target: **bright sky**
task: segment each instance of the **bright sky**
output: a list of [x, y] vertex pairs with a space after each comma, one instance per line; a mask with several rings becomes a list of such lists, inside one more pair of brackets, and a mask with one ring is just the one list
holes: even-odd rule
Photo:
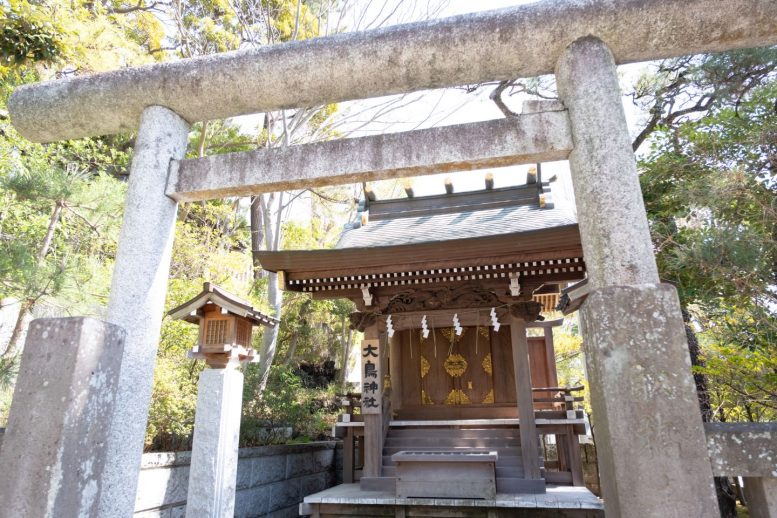
[[[502, 118], [503, 114], [488, 97], [490, 87], [475, 94], [458, 89], [437, 90], [413, 95], [419, 99], [403, 109], [394, 111], [381, 119], [392, 124], [371, 124], [350, 136], [357, 136], [385, 132], [407, 131], [421, 127], [448, 125]], [[485, 171], [419, 177], [413, 180], [414, 191], [420, 196], [444, 192], [443, 181], [446, 176], [452, 177], [456, 192], [483, 189]], [[440, 16], [450, 16], [502, 8], [535, 2], [533, 0], [447, 0]], [[574, 204], [568, 169], [566, 162], [543, 164], [543, 177], [548, 178], [555, 174], [560, 180], [554, 187], [554, 199], [563, 203]], [[528, 166], [490, 170], [494, 174], [496, 187], [523, 184]], [[637, 65], [621, 71], [625, 76], [624, 84], [629, 84], [644, 65]], [[630, 101], [626, 100], [625, 106], [632, 128], [638, 115]], [[513, 111], [520, 112], [523, 97], [515, 96], [506, 100]], [[341, 104], [343, 110], [362, 108], [365, 104], [381, 102], [378, 100]], [[394, 197], [403, 193], [397, 181], [382, 182], [384, 188], [393, 187]], [[425, 0], [409, 0], [421, 3]], [[373, 2], [377, 6], [382, 2]]]
[[[502, 118], [503, 114], [488, 97], [491, 88], [485, 88], [477, 93], [467, 93], [460, 89], [437, 90], [412, 94], [413, 103], [407, 103], [407, 97], [399, 104], [407, 104], [404, 108], [396, 109], [381, 117], [381, 123], [362, 124], [370, 117], [353, 115], [348, 127], [357, 130], [347, 136], [352, 137], [380, 133], [405, 131], [432, 126], [439, 126]], [[413, 180], [414, 192], [419, 196], [444, 193], [443, 181], [448, 175], [452, 178], [456, 192], [483, 189], [485, 172], [493, 173], [496, 187], [524, 184], [529, 165], [485, 171], [474, 171], [451, 174], [420, 177]], [[417, 11], [428, 5], [443, 5], [440, 17], [490, 10], [531, 3], [536, 0], [388, 0], [400, 2], [397, 16], [399, 23], [406, 22], [411, 6], [416, 17]], [[573, 207], [574, 203], [567, 162], [543, 163], [543, 179], [556, 175], [558, 180], [553, 187], [555, 201]], [[355, 16], [367, 20], [381, 18], [381, 7], [385, 4], [379, 0], [352, 0], [351, 5], [366, 6], [366, 16], [361, 16], [365, 8], [355, 10]], [[356, 113], [369, 106], [386, 102], [385, 98], [340, 104], [340, 113]], [[620, 68], [623, 86], [629, 86], [644, 65], [633, 65]], [[378, 192], [390, 190], [393, 197], [402, 195], [401, 183], [393, 181], [379, 182], [375, 187]], [[624, 98], [628, 119], [633, 132], [639, 115], [629, 100]], [[513, 111], [520, 112], [522, 99], [519, 95], [507, 98], [508, 103]], [[349, 20], [344, 24], [350, 27], [358, 26], [355, 22]], [[307, 211], [293, 211], [304, 219]]]

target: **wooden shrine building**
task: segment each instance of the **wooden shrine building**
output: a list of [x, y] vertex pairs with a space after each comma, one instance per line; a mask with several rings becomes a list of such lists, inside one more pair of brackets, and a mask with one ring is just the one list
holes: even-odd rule
[[[352, 327], [364, 332], [360, 414], [344, 416], [336, 429], [345, 439], [344, 482], [359, 482], [359, 491], [380, 491], [392, 497], [494, 499], [496, 494], [543, 494], [547, 485], [583, 486], [578, 437], [584, 430], [583, 414], [572, 406], [581, 399], [558, 385], [551, 328], [562, 321], [542, 322], [541, 312], [555, 309], [561, 286], [586, 277], [579, 233], [573, 210], [552, 203], [551, 185], [530, 172], [526, 185], [495, 189], [490, 176], [483, 191], [456, 193], [446, 184], [446, 194], [416, 198], [409, 187], [405, 198], [376, 201], [369, 190], [354, 224], [348, 225], [334, 249], [260, 253], [263, 268], [279, 273], [284, 289], [311, 294], [315, 298], [349, 298], [359, 310], [351, 315]], [[306, 499], [304, 511], [314, 514], [339, 514], [314, 497]], [[554, 434], [558, 453], [546, 459], [539, 436]]]

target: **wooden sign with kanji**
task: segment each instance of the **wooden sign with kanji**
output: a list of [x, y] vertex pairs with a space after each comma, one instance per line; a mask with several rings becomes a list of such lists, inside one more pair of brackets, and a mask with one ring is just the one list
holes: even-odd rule
[[377, 414], [381, 413], [382, 392], [382, 376], [380, 364], [380, 347], [379, 340], [363, 340], [361, 346], [360, 354], [361, 358], [361, 372], [362, 384], [361, 388], [362, 396], [362, 414]]

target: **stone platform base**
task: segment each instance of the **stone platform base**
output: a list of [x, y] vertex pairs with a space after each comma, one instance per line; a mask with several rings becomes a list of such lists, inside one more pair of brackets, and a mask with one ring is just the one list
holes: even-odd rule
[[396, 498], [392, 493], [380, 491], [362, 491], [358, 484], [343, 484], [306, 497], [300, 505], [300, 515], [318, 517], [353, 516], [384, 516], [407, 517], [415, 516], [434, 517], [472, 517], [495, 518], [521, 516], [536, 518], [604, 518], [603, 502], [584, 487], [548, 486], [545, 494], [497, 494], [494, 500], [469, 499]]

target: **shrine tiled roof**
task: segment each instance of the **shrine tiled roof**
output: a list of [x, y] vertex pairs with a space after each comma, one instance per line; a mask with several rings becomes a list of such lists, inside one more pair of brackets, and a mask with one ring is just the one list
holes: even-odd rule
[[569, 207], [554, 206], [550, 198], [549, 185], [528, 184], [524, 186], [499, 189], [487, 191], [370, 202], [364, 225], [359, 221], [347, 227], [336, 245], [338, 249], [364, 248], [414, 244], [522, 233], [577, 224], [576, 216]]
[[[355, 222], [346, 226], [335, 249], [260, 251], [258, 255], [263, 268], [275, 272], [284, 271], [287, 288], [299, 291], [331, 288], [316, 288], [306, 280], [325, 278], [331, 283], [348, 279], [354, 282], [366, 275], [373, 277], [388, 272], [423, 271], [430, 268], [474, 268], [480, 265], [510, 265], [514, 269], [528, 268], [527, 274], [558, 275], [575, 278], [583, 272], [581, 243], [574, 210], [560, 195], [554, 204], [549, 182], [541, 182], [512, 187], [430, 196], [368, 201], [363, 202]], [[551, 266], [555, 267], [548, 271], [531, 271], [531, 266]]]

